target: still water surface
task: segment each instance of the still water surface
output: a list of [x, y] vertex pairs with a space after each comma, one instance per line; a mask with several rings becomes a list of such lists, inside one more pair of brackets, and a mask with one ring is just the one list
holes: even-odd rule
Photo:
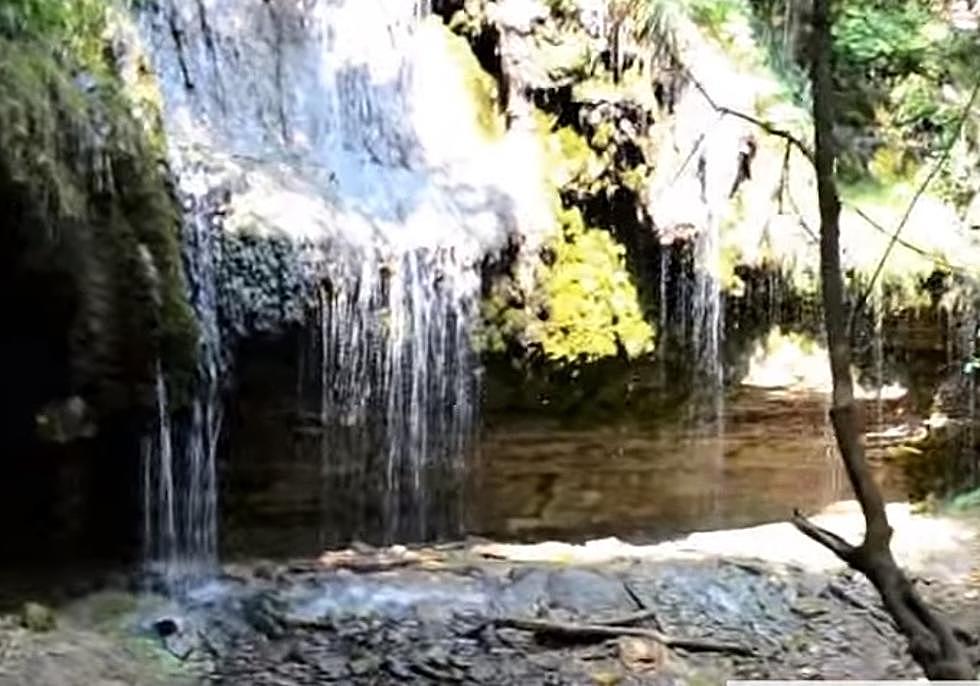
[[[639, 540], [657, 540], [697, 530], [732, 528], [788, 518], [796, 507], [809, 511], [852, 496], [835, 449], [827, 415], [828, 397], [815, 393], [790, 394], [743, 387], [726, 402], [720, 430], [684, 422], [626, 421], [587, 429], [571, 428], [554, 421], [535, 420], [496, 422], [489, 418], [481, 448], [482, 466], [472, 528], [494, 538], [532, 540], [550, 537], [573, 540], [610, 535]], [[877, 470], [881, 482], [891, 499], [904, 499], [901, 477], [896, 468], [880, 463]], [[884, 424], [899, 425], [898, 407], [884, 408]], [[874, 418], [879, 408], [872, 405], [865, 414]]]

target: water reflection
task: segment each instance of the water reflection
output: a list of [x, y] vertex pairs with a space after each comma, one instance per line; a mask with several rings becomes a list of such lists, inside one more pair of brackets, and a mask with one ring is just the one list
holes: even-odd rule
[[[705, 432], [696, 427], [625, 421], [587, 429], [571, 428], [559, 422], [537, 419], [496, 421], [489, 417], [482, 446], [482, 463], [472, 528], [493, 538], [530, 540], [552, 537], [570, 540], [612, 535], [642, 540], [660, 539], [691, 531], [744, 526], [788, 518], [794, 508], [815, 509], [851, 496], [844, 472], [833, 447], [833, 436], [827, 419], [828, 399], [821, 394], [790, 394], [745, 388], [735, 392], [725, 406], [724, 434]], [[900, 475], [880, 462], [877, 471], [887, 494], [895, 500], [905, 497]], [[901, 410], [895, 403], [885, 408], [884, 421], [895, 423]]]

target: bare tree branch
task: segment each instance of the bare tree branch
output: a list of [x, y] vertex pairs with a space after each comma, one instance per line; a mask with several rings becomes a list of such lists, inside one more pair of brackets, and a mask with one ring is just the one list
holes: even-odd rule
[[503, 617], [493, 621], [498, 626], [505, 627], [574, 640], [593, 639], [603, 639], [622, 636], [633, 636], [651, 639], [666, 646], [691, 651], [722, 652], [750, 656], [756, 653], [751, 647], [738, 644], [706, 639], [668, 636], [656, 630], [626, 626], [612, 626], [605, 624], [583, 624], [533, 619]]
[[694, 77], [690, 70], [686, 70], [687, 76], [713, 109], [719, 113], [731, 116], [753, 124], [773, 136], [782, 138], [795, 147], [812, 163], [814, 162], [814, 154], [807, 145], [791, 133], [770, 123], [738, 110], [718, 104], [699, 80]]
[[792, 522], [801, 532], [828, 549], [844, 561], [849, 563], [856, 558], [857, 548], [839, 536], [814, 524], [804, 517], [800, 510], [795, 510], [793, 515]]
[[[857, 312], [865, 305], [872, 288], [893, 248], [897, 244], [925, 257], [936, 258], [927, 251], [905, 240], [900, 237], [916, 204], [947, 161], [952, 149], [952, 143], [944, 147], [943, 155], [934, 167], [928, 177], [918, 189], [906, 209], [900, 222], [894, 230], [890, 231], [876, 221], [854, 203], [843, 203], [872, 227], [891, 236], [889, 244], [879, 261], [873, 276], [865, 291], [858, 301], [853, 311]], [[743, 120], [756, 126], [772, 136], [780, 138], [786, 141], [788, 148], [783, 160], [784, 170], [788, 177], [789, 158], [788, 147], [797, 148], [811, 164], [815, 165], [814, 153], [805, 143], [791, 133], [771, 123], [735, 109], [719, 104], [689, 70], [684, 71], [692, 83], [716, 112]], [[958, 138], [966, 119], [980, 95], [980, 81], [978, 81], [958, 122], [957, 131], [952, 141]], [[941, 264], [947, 268], [965, 273], [973, 273], [968, 267], [942, 260]], [[784, 190], [788, 193], [788, 180], [781, 178], [780, 182], [779, 201], [781, 206]], [[702, 142], [704, 134], [698, 139], [697, 146]], [[684, 166], [693, 154], [693, 150]], [[799, 214], [799, 209], [794, 210]]]

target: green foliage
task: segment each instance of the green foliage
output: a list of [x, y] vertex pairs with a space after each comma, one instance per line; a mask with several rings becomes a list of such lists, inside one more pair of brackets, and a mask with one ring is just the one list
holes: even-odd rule
[[976, 489], [954, 496], [949, 505], [949, 509], [954, 512], [959, 512], [974, 511], [980, 508], [980, 489]]
[[690, 0], [689, 5], [689, 10], [693, 19], [700, 25], [714, 32], [720, 32], [724, 29], [725, 25], [734, 19], [746, 16], [748, 7], [745, 0]]
[[867, 70], [876, 75], [899, 75], [923, 69], [929, 57], [937, 55], [936, 31], [937, 23], [926, 3], [915, 0], [908, 2], [850, 0], [844, 2], [835, 20], [833, 31], [835, 56], [839, 65], [846, 69]]
[[653, 351], [654, 331], [643, 318], [636, 289], [625, 263], [625, 250], [607, 231], [586, 227], [578, 209], [562, 209], [557, 212], [558, 233], [544, 246], [542, 260], [536, 269], [534, 291], [522, 296], [509, 292], [505, 284], [497, 284], [495, 292], [484, 303], [484, 325], [479, 346], [489, 352], [503, 353], [511, 342], [517, 342], [524, 351], [546, 362], [561, 364], [592, 361], [621, 354], [632, 359]]
[[84, 91], [70, 79], [70, 70], [51, 56], [46, 45], [23, 38], [13, 41], [0, 38], [0, 196], [7, 211], [5, 225], [13, 244], [23, 245], [25, 266], [61, 275], [71, 281], [75, 308], [70, 344], [74, 368], [73, 389], [103, 412], [140, 405], [152, 383], [158, 359], [180, 387], [193, 372], [196, 328], [185, 294], [178, 239], [179, 217], [141, 123], [133, 119], [129, 102], [115, 81], [97, 77]]
[[636, 290], [625, 264], [625, 249], [607, 232], [586, 227], [578, 209], [560, 211], [561, 234], [550, 246], [554, 256], [552, 265], [542, 265], [539, 281], [543, 286], [546, 316], [532, 325], [532, 335], [540, 344], [545, 358], [554, 361], [590, 360], [615, 355], [621, 349], [631, 358], [653, 351], [653, 330], [643, 318]]
[[471, 96], [480, 130], [489, 139], [499, 138], [504, 132], [504, 122], [498, 107], [499, 98], [497, 81], [482, 68], [464, 36], [455, 34], [433, 18], [445, 40], [448, 53], [459, 67]]
[[[955, 144], [953, 155], [932, 187], [942, 198], [962, 210], [980, 184], [974, 165], [980, 132], [976, 117], [966, 126], [960, 141], [952, 141], [968, 95], [980, 71], [980, 53], [974, 32], [953, 30], [943, 4], [927, 0], [896, 2], [889, 0], [840, 0], [835, 3], [834, 28], [834, 74], [837, 85], [837, 117], [840, 134], [840, 174], [851, 184], [870, 177], [885, 185], [906, 183], [921, 175], [950, 144]], [[760, 26], [778, 39], [796, 35], [795, 44], [772, 52], [771, 58], [794, 51], [793, 59], [806, 66], [805, 3], [795, 0], [750, 0]], [[787, 17], [795, 17], [790, 26], [784, 26]]]
[[537, 131], [545, 151], [545, 159], [549, 177], [546, 181], [553, 188], [563, 188], [573, 183], [588, 184], [600, 173], [600, 160], [584, 136], [568, 125], [557, 129], [557, 117], [535, 108], [534, 114]]

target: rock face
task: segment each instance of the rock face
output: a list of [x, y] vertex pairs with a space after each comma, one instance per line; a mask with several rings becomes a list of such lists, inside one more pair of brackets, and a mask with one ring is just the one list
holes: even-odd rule
[[73, 555], [80, 549], [102, 553], [132, 542], [137, 498], [128, 496], [139, 467], [132, 460], [151, 400], [156, 369], [165, 369], [176, 397], [185, 392], [192, 370], [197, 331], [187, 300], [179, 247], [177, 210], [160, 166], [159, 132], [136, 106], [136, 97], [111, 73], [117, 55], [107, 47], [97, 64], [80, 64], [70, 50], [56, 58], [42, 43], [6, 37], [0, 44], [0, 132], [0, 195], [8, 212], [0, 246], [0, 293], [6, 321], [0, 339], [0, 372], [5, 380], [0, 395], [0, 430], [5, 438], [0, 516], [11, 530], [5, 555]]
[[[322, 426], [330, 441], [315, 449], [391, 493], [388, 520], [416, 507], [430, 465], [456, 469], [466, 457], [478, 389], [470, 338], [477, 305], [480, 260], [501, 248], [511, 235], [538, 233], [540, 163], [520, 132], [504, 132], [494, 109], [492, 85], [466, 49], [419, 3], [387, 3], [380, 14], [358, 2], [249, 6], [218, 0], [174, 3], [172, 12], [150, 7], [142, 13], [142, 31], [160, 84], [171, 165], [185, 212], [185, 254], [195, 309], [202, 326], [200, 416], [220, 417], [220, 396], [234, 367], [233, 349], [246, 338], [280, 335], [300, 325], [306, 328], [296, 402]], [[203, 465], [213, 465], [218, 424], [195, 421], [189, 432], [208, 434], [174, 449], [175, 456], [205, 444]], [[166, 442], [160, 440], [154, 450], [163, 455]]]

